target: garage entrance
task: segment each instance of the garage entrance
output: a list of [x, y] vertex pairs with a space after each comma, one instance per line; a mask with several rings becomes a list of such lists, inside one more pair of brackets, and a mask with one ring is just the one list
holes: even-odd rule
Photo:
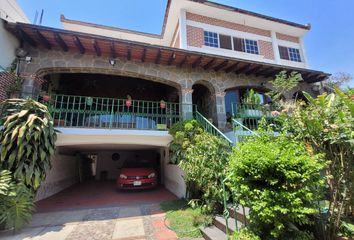
[[165, 172], [169, 165], [166, 161], [168, 152], [168, 148], [164, 147], [140, 146], [136, 145], [83, 145], [79, 146], [70, 146], [58, 147], [56, 154], [52, 161], [53, 166], [38, 192], [37, 197], [37, 207], [38, 211], [49, 211], [61, 209], [65, 209], [110, 206], [125, 204], [140, 204], [153, 203], [176, 199], [175, 195], [165, 188]]

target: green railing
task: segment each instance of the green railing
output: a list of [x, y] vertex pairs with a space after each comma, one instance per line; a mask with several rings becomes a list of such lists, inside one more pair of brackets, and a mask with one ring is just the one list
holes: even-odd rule
[[260, 121], [264, 119], [266, 120], [268, 124], [276, 125], [276, 121], [275, 120], [277, 113], [277, 109], [274, 105], [268, 104], [262, 105], [242, 104], [238, 104], [234, 103], [230, 106], [232, 106], [232, 112], [233, 118], [237, 120], [237, 121], [251, 130], [257, 130], [259, 126]]
[[55, 127], [103, 128], [110, 129], [133, 129], [156, 130], [165, 130], [183, 118], [182, 109], [188, 107], [194, 106], [187, 106], [177, 103], [171, 103], [167, 102], [163, 104], [160, 102], [136, 100], [119, 99], [83, 96], [63, 95], [52, 95], [47, 103], [54, 120]]
[[235, 119], [232, 119], [233, 130], [235, 135], [235, 145], [237, 145], [237, 143], [244, 141], [246, 138], [255, 134], [257, 134], [257, 133], [246, 126], [242, 124], [242, 123]]
[[199, 112], [197, 111], [195, 111], [195, 118], [202, 126], [205, 130], [206, 131], [211, 134], [215, 136], [219, 137], [225, 140], [231, 145], [233, 145], [233, 142], [226, 136], [215, 126]]

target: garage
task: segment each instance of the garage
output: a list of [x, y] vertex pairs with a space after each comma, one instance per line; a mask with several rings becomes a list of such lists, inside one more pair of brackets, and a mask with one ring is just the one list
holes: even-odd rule
[[179, 197], [184, 197], [185, 191], [185, 186], [183, 180], [183, 174], [178, 167], [169, 163], [169, 152], [168, 147], [144, 145], [124, 144], [83, 144], [79, 145], [67, 145], [57, 147], [56, 153], [52, 160], [52, 168], [48, 173], [37, 194], [37, 209], [41, 212], [65, 209], [109, 206], [127, 204], [145, 204], [165, 201], [175, 199]]

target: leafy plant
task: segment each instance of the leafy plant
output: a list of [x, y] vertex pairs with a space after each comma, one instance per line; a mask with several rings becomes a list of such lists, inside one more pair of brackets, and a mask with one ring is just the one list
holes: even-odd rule
[[191, 200], [190, 204], [194, 206], [201, 206], [205, 212], [211, 212], [220, 210], [223, 199], [222, 182], [225, 177], [227, 172], [230, 153], [230, 147], [227, 142], [204, 131], [196, 120], [191, 120], [178, 123], [170, 129], [173, 136], [173, 140], [171, 144], [171, 161], [178, 164], [185, 173], [185, 180], [189, 190]]
[[24, 99], [12, 100], [11, 99], [3, 102], [0, 109], [1, 123], [3, 128], [0, 134], [1, 151], [0, 160], [0, 169], [5, 169], [11, 171], [15, 180], [19, 182], [23, 182], [27, 187], [35, 191], [39, 188], [41, 182], [45, 177], [47, 171], [51, 168], [50, 157], [54, 154], [55, 148], [56, 132], [53, 126], [53, 120], [46, 106], [31, 99], [23, 100]]
[[278, 74], [277, 74], [275, 79], [271, 81], [270, 82], [272, 86], [273, 90], [268, 93], [271, 98], [275, 101], [280, 101], [286, 93], [290, 91], [296, 87], [300, 81], [304, 80], [303, 79], [300, 73], [295, 72], [291, 72], [289, 75], [286, 71], [282, 71]]
[[12, 227], [16, 230], [23, 226], [27, 222], [30, 220], [34, 211], [34, 195], [31, 190], [26, 187], [21, 183], [15, 183], [12, 179], [11, 172], [6, 170], [0, 171], [0, 223], [7, 228], [12, 228]]
[[5, 91], [6, 91], [8, 97], [10, 97], [11, 94], [18, 92], [22, 89], [23, 80], [24, 79], [19, 76], [14, 76], [14, 80], [13, 83], [8, 86]]
[[246, 228], [242, 228], [238, 233], [237, 231], [232, 235], [231, 240], [261, 240], [261, 238], [253, 233], [253, 232]]
[[322, 160], [320, 155], [314, 155], [309, 153], [305, 145], [301, 142], [294, 140], [283, 134], [275, 137], [273, 132], [261, 131], [255, 136], [251, 137], [245, 142], [240, 144], [239, 148], [235, 149], [230, 166], [230, 171], [232, 175], [230, 186], [233, 192], [237, 193], [241, 205], [250, 207], [250, 224], [252, 231], [263, 239], [294, 239], [288, 236], [303, 235], [308, 235], [302, 229], [306, 225], [311, 223], [311, 216], [318, 212], [316, 203], [320, 196], [319, 192], [323, 189], [324, 181], [320, 173], [326, 163]]
[[291, 115], [292, 116], [284, 115], [280, 118], [284, 124], [286, 131], [291, 132], [294, 138], [305, 142], [311, 148], [314, 153], [322, 153], [331, 162], [326, 170], [327, 177], [328, 175], [326, 200], [329, 202], [328, 209], [325, 209], [327, 219], [325, 239], [335, 239], [341, 224], [341, 219], [354, 213], [354, 123], [354, 90], [349, 90], [346, 92], [336, 89], [334, 93], [326, 94], [313, 98], [309, 95], [304, 93], [309, 101], [307, 105], [298, 104]]
[[258, 106], [256, 105], [260, 105], [261, 101], [261, 99], [259, 95], [255, 93], [256, 92], [252, 89], [249, 90], [248, 89], [244, 96], [243, 100], [244, 104]]

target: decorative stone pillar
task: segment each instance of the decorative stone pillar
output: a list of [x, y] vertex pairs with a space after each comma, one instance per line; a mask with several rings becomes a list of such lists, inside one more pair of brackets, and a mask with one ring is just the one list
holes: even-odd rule
[[30, 75], [22, 74], [21, 76], [24, 80], [22, 86], [22, 90], [21, 97], [24, 98], [32, 97], [35, 98], [39, 95], [41, 88], [42, 81], [39, 79], [34, 75]]
[[217, 114], [218, 128], [222, 130], [225, 129], [226, 119], [225, 102], [225, 97], [226, 93], [224, 92], [218, 92], [214, 95], [216, 95], [216, 108]]
[[193, 119], [193, 106], [192, 97], [193, 89], [191, 88], [182, 88], [181, 105], [183, 106], [181, 106], [183, 118], [185, 120]]

